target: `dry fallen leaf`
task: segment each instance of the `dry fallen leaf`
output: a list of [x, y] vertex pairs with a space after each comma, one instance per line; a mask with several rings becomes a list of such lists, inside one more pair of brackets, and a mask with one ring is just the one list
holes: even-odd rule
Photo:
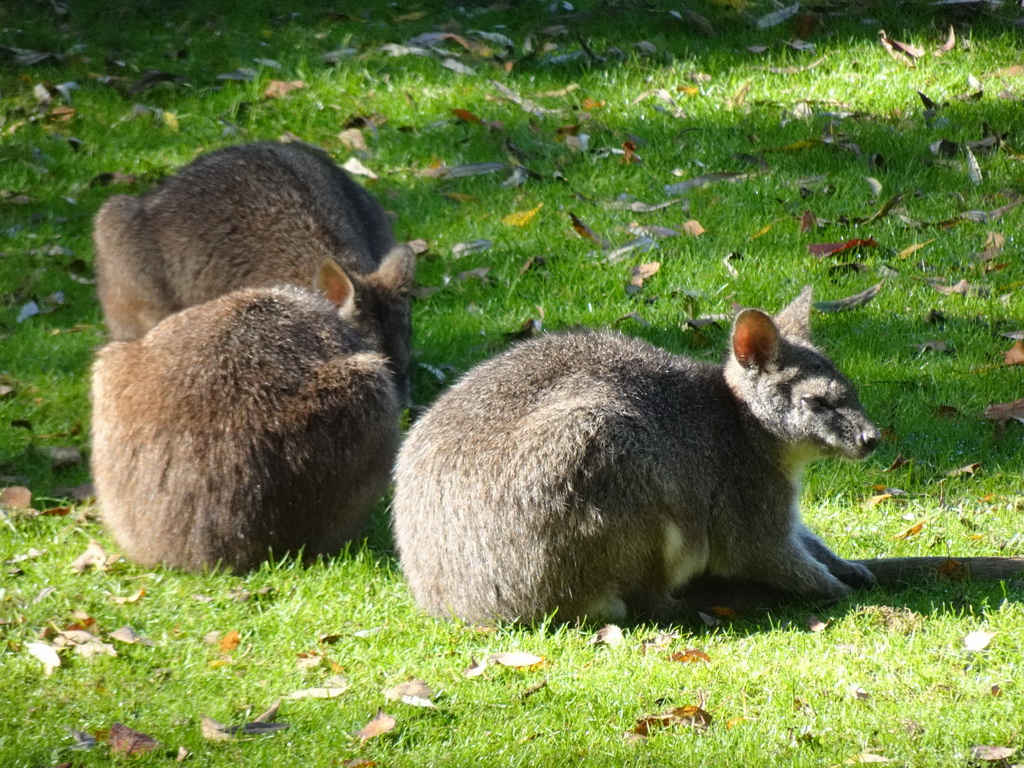
[[107, 564], [108, 558], [108, 554], [100, 544], [95, 540], [90, 540], [88, 547], [82, 555], [75, 559], [71, 566], [76, 573], [82, 573], [88, 569], [92, 568], [103, 571], [110, 570]]
[[219, 648], [222, 653], [230, 653], [240, 644], [240, 633], [236, 630], [231, 630], [222, 637], [219, 641]]
[[669, 660], [674, 662], [694, 664], [707, 664], [711, 663], [710, 657], [705, 653], [697, 649], [690, 648], [683, 651], [674, 653], [669, 656]]
[[660, 269], [660, 262], [650, 262], [635, 266], [631, 269], [630, 278], [630, 285], [639, 288], [643, 286], [645, 280], [656, 274]]
[[809, 244], [806, 246], [808, 251], [819, 258], [824, 258], [839, 253], [864, 247], [877, 247], [878, 243], [873, 238], [857, 238], [840, 242]]
[[350, 157], [341, 167], [352, 174], [366, 177], [371, 179], [375, 179], [379, 178], [377, 174], [364, 165], [360, 160], [354, 157]]
[[160, 742], [153, 737], [116, 722], [110, 728], [108, 742], [111, 752], [117, 754], [122, 754], [131, 756], [151, 752], [160, 746]]
[[705, 233], [705, 230], [697, 220], [688, 220], [682, 226], [682, 231], [686, 234], [694, 237], [698, 237]]
[[116, 604], [122, 605], [135, 603], [142, 599], [147, 594], [145, 588], [141, 588], [129, 596], [111, 596], [111, 600]]
[[964, 639], [964, 646], [967, 651], [977, 652], [983, 650], [989, 645], [996, 633], [983, 630], [977, 630], [967, 635]]
[[921, 532], [928, 521], [927, 517], [926, 519], [919, 522], [910, 527], [903, 532], [892, 537], [894, 539], [907, 539], [917, 535]]
[[482, 675], [486, 669], [487, 665], [486, 659], [481, 662], [477, 662], [475, 659], [471, 658], [471, 664], [463, 673], [466, 678], [473, 678]]
[[511, 226], [523, 227], [532, 220], [543, 206], [543, 202], [531, 209], [512, 213], [506, 216], [501, 220], [503, 224]]
[[663, 713], [644, 716], [638, 719], [631, 732], [643, 737], [648, 736], [653, 728], [680, 725], [688, 726], [700, 731], [706, 730], [712, 724], [712, 716], [700, 707], [694, 706], [684, 706], [675, 708]]
[[423, 680], [412, 680], [383, 691], [384, 697], [391, 701], [399, 701], [414, 706], [429, 708], [436, 707], [431, 699], [434, 694]]
[[335, 675], [325, 681], [323, 686], [314, 688], [303, 689], [295, 691], [284, 698], [290, 699], [317, 698], [335, 698], [345, 693], [348, 689], [348, 682], [343, 676]]
[[154, 646], [153, 642], [145, 639], [136, 633], [134, 629], [127, 625], [109, 634], [109, 638], [118, 641], [130, 644], [140, 644], [148, 646]]
[[282, 98], [290, 92], [294, 90], [304, 88], [305, 84], [302, 80], [288, 81], [270, 80], [263, 94], [264, 97], [273, 99], [278, 98]]
[[381, 710], [378, 710], [377, 714], [368, 724], [358, 731], [352, 734], [362, 742], [363, 742], [381, 735], [393, 729], [396, 725], [396, 719]]
[[624, 639], [621, 628], [615, 625], [608, 624], [604, 626], [590, 639], [590, 643], [596, 645], [605, 645], [614, 648], [618, 647], [623, 643]]
[[25, 645], [26, 651], [44, 664], [45, 675], [50, 676], [54, 670], [61, 665], [61, 661], [55, 649], [48, 644], [40, 642], [31, 642]]
[[608, 250], [612, 247], [612, 243], [598, 234], [574, 214], [571, 210], [569, 214], [571, 218], [573, 228], [580, 237], [587, 239], [595, 243], [604, 250]]
[[542, 657], [526, 652], [499, 652], [490, 655], [487, 660], [491, 663], [495, 663], [503, 666], [517, 668], [531, 668], [542, 664], [546, 660]]
[[1024, 340], [1018, 339], [1010, 349], [1004, 354], [1004, 361], [1006, 365], [1019, 365], [1024, 364]]
[[1016, 752], [1016, 748], [985, 745], [976, 745], [971, 747], [971, 754], [974, 759], [989, 762], [1005, 762]]

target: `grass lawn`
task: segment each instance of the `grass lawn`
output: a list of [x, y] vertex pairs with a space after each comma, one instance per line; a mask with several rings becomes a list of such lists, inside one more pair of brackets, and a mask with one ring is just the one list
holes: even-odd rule
[[[809, 283], [826, 303], [881, 286], [870, 303], [814, 316], [817, 338], [854, 382], [886, 440], [863, 464], [817, 463], [805, 478], [803, 517], [846, 557], [1020, 555], [1024, 427], [983, 417], [987, 408], [1023, 397], [1024, 256], [1024, 29], [1017, 4], [832, 2], [800, 7], [755, 0], [522, 2], [491, 6], [440, 2], [241, 4], [13, 0], [0, 8], [0, 485], [30, 488], [33, 506], [0, 511], [0, 760], [3, 766], [104, 766], [132, 752], [131, 764], [258, 765], [832, 765], [870, 761], [926, 767], [1024, 762], [1024, 584], [939, 579], [866, 591], [836, 605], [792, 604], [772, 612], [623, 627], [621, 643], [593, 643], [597, 626], [476, 627], [427, 619], [414, 607], [395, 561], [383, 499], [366, 544], [314, 566], [279, 561], [246, 576], [149, 571], [120, 560], [88, 499], [88, 366], [105, 333], [92, 279], [91, 219], [109, 194], [138, 194], [203, 151], [248, 140], [297, 136], [365, 169], [362, 180], [392, 214], [399, 238], [424, 240], [415, 307], [416, 405], [424, 408], [461, 373], [528, 332], [610, 326], [683, 354], [718, 360], [727, 341], [733, 304], [779, 309]], [[279, 698], [276, 726], [255, 722]]]

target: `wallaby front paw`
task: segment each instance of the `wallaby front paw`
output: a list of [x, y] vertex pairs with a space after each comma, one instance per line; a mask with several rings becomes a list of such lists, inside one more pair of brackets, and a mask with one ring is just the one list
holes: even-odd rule
[[856, 589], [860, 589], [869, 588], [877, 584], [877, 580], [873, 573], [865, 566], [857, 562], [849, 561], [841, 561], [842, 567], [833, 568], [833, 574], [847, 584]]

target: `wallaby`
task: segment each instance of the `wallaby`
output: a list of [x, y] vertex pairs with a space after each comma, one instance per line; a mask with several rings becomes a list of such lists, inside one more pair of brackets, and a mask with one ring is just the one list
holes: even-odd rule
[[99, 299], [113, 340], [136, 340], [167, 315], [243, 287], [268, 287], [284, 283], [309, 287], [309, 279], [324, 258], [334, 258], [348, 273], [355, 286], [359, 312], [372, 322], [373, 343], [387, 355], [403, 398], [409, 400], [410, 296], [415, 256], [406, 245], [395, 245], [391, 227], [380, 205], [324, 153], [308, 144], [262, 142], [225, 148], [200, 157], [140, 197], [114, 195], [99, 209], [93, 229]]
[[272, 553], [334, 554], [361, 531], [373, 505], [388, 484], [399, 441], [399, 397], [385, 358], [371, 346], [353, 322], [358, 289], [336, 263], [326, 259], [314, 280], [324, 297], [294, 286], [241, 289], [167, 317], [140, 340], [110, 343], [100, 350], [92, 372], [92, 470], [102, 519], [127, 557], [142, 564], [201, 570], [220, 564], [242, 571], [253, 568]]
[[841, 559], [802, 524], [797, 508], [803, 465], [820, 456], [865, 459], [879, 442], [879, 432], [864, 413], [852, 385], [809, 340], [811, 291], [809, 287], [774, 319], [758, 309], [745, 309], [735, 318], [730, 351], [721, 367], [671, 354], [642, 341], [611, 332], [551, 334], [527, 341], [474, 368], [440, 398], [412, 428], [398, 456], [393, 504], [394, 529], [402, 567], [417, 604], [434, 616], [487, 622], [498, 618], [533, 623], [557, 611], [556, 619], [644, 617], [667, 620], [682, 612], [679, 589], [699, 575], [766, 583], [794, 595], [834, 600], [874, 581], [867, 568]]

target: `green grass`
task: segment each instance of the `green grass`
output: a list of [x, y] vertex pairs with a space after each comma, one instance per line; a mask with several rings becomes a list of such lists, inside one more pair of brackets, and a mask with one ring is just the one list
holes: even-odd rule
[[[681, 353], [717, 360], [727, 340], [727, 329], [685, 330], [687, 317], [729, 313], [733, 302], [778, 309], [810, 283], [821, 301], [842, 298], [885, 280], [881, 295], [862, 309], [815, 317], [817, 337], [854, 381], [888, 440], [862, 464], [820, 463], [806, 477], [803, 510], [811, 525], [844, 556], [1020, 554], [1022, 426], [1010, 422], [1001, 440], [981, 412], [1022, 396], [1021, 368], [1002, 364], [1009, 332], [1023, 329], [1022, 205], [993, 220], [937, 227], [970, 211], [994, 211], [1024, 194], [1024, 75], [999, 72], [1021, 62], [1021, 29], [1013, 8], [834, 2], [815, 8], [821, 24], [808, 36], [807, 18], [762, 30], [753, 21], [773, 9], [760, 0], [741, 10], [713, 3], [687, 5], [711, 22], [712, 35], [669, 15], [675, 3], [581, 2], [573, 12], [531, 0], [503, 8], [433, 2], [329, 8], [312, 2], [210, 10], [201, 3], [37, 3], [20, 0], [0, 8], [0, 46], [62, 55], [29, 66], [0, 49], [0, 384], [14, 388], [0, 397], [0, 485], [28, 485], [38, 510], [62, 504], [61, 493], [88, 480], [87, 462], [54, 469], [46, 448], [74, 446], [88, 459], [88, 366], [105, 332], [91, 283], [91, 218], [110, 193], [139, 193], [204, 150], [291, 133], [349, 159], [339, 134], [355, 117], [374, 121], [361, 160], [381, 177], [366, 184], [394, 215], [398, 237], [426, 239], [417, 282], [437, 290], [415, 303], [416, 404], [426, 406], [461, 372], [502, 349], [526, 320], [543, 318], [543, 328], [615, 327]], [[366, 546], [307, 568], [287, 560], [244, 577], [151, 572], [118, 560], [106, 571], [73, 572], [71, 564], [93, 538], [114, 551], [87, 503], [60, 517], [1, 512], [0, 562], [40, 551], [0, 570], [0, 764], [21, 766], [106, 764], [116, 759], [106, 744], [74, 752], [68, 728], [101, 735], [116, 721], [156, 737], [162, 746], [132, 764], [169, 764], [183, 745], [196, 765], [340, 765], [355, 759], [378, 765], [834, 765], [869, 749], [907, 766], [966, 765], [976, 743], [1023, 748], [1024, 694], [1019, 677], [1024, 627], [1021, 583], [932, 582], [866, 592], [835, 606], [791, 605], [767, 614], [743, 615], [712, 630], [685, 616], [667, 650], [641, 649], [663, 627], [627, 626], [622, 647], [593, 646], [590, 627], [477, 628], [433, 621], [416, 612], [394, 561], [383, 502]], [[434, 55], [389, 57], [379, 46], [445, 28], [473, 40], [472, 30], [500, 32], [516, 42], [509, 56], [475, 56], [453, 41], [439, 43], [478, 74], [453, 73]], [[118, 656], [87, 659], [66, 650], [51, 676], [26, 649], [85, 617], [100, 639], [128, 624], [154, 645], [114, 643]], [[204, 714], [229, 725], [247, 722], [281, 696], [321, 684], [339, 673], [349, 687], [338, 699], [285, 700], [278, 717], [291, 728], [251, 740], [209, 742], [199, 731]], [[618, 247], [631, 240], [630, 223], [673, 228], [697, 219], [707, 233], [671, 238], [614, 264], [572, 230], [570, 211]], [[608, 207], [621, 195], [662, 203], [665, 185], [723, 170], [756, 175], [689, 191], [682, 203], [647, 214]], [[714, 717], [706, 733], [675, 725], [637, 744], [623, 737], [644, 716], [698, 703]], [[469, 178], [430, 178], [427, 167], [514, 160], [534, 173], [524, 186], [501, 187], [509, 172]], [[971, 183], [964, 156], [936, 157], [928, 147], [942, 138], [961, 144], [1002, 135], [1002, 149], [976, 153], [983, 180]], [[507, 649], [543, 655], [543, 666], [463, 675], [471, 661]], [[434, 710], [387, 701], [381, 691], [415, 678], [434, 690]], [[878, 29], [928, 51], [911, 69], [891, 58], [877, 40]], [[819, 260], [805, 246], [870, 236], [879, 246]], [[396, 728], [363, 744], [353, 736], [381, 708], [396, 718]], [[534, 116], [501, 97], [491, 79], [555, 112]], [[662, 265], [638, 293], [626, 293], [631, 268], [652, 260]], [[992, 231], [1007, 238], [989, 272], [975, 259]], [[559, 140], [558, 129], [578, 124], [592, 151], [578, 153]], [[150, 68], [181, 77], [135, 93], [128, 90]], [[672, 663], [668, 654], [692, 646], [710, 655], [709, 665]], [[979, 628], [996, 632], [988, 649], [969, 653], [962, 640]], [[305, 83], [280, 100], [262, 96], [271, 79]], [[454, 258], [453, 245], [481, 238], [494, 242], [489, 250]], [[633, 141], [642, 165], [597, 151]], [[227, 653], [202, 638], [234, 630], [242, 642]], [[906, 493], [869, 508], [873, 486], [897, 487]], [[502, 124], [497, 130], [455, 118], [453, 108]], [[828, 223], [812, 233], [798, 229], [805, 210]], [[217, 79], [244, 66], [258, 72], [252, 82]], [[834, 621], [820, 634], [806, 629], [812, 611]], [[963, 279], [975, 288], [966, 296], [935, 291]], [[543, 205], [523, 228], [501, 219]], [[935, 58], [952, 22], [961, 43]], [[131, 173], [133, 183], [104, 186], [100, 174]], [[868, 224], [866, 220], [899, 193], [901, 206]], [[797, 52], [784, 43], [805, 35], [817, 50]], [[914, 345], [938, 339], [952, 352], [919, 351]], [[581, 51], [581, 37], [595, 54], [560, 62], [552, 58]], [[356, 50], [327, 66], [322, 54], [343, 48]], [[49, 85], [53, 102], [42, 106], [32, 89]], [[45, 313], [16, 321], [30, 300]], [[949, 471], [976, 462], [978, 472], [949, 478]], [[912, 464], [882, 473], [901, 452]], [[927, 113], [916, 90], [943, 106]], [[924, 519], [918, 535], [893, 538]], [[459, 275], [489, 267], [483, 281]], [[71, 82], [71, 101], [53, 88]]]

